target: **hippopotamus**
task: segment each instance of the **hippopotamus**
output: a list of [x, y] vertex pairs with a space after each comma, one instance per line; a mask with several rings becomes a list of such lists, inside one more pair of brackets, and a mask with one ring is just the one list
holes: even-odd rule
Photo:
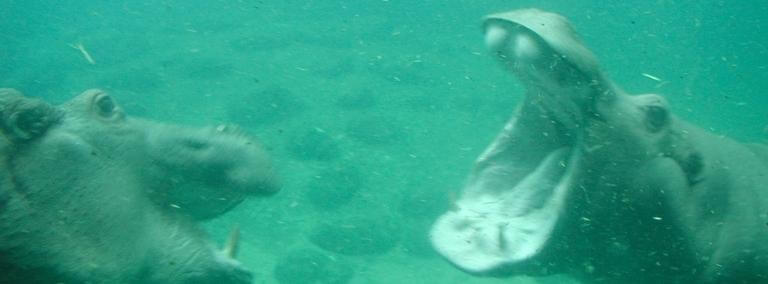
[[233, 125], [192, 128], [129, 117], [109, 94], [100, 90], [88, 90], [58, 107], [26, 96], [13, 89], [0, 89], [0, 158], [0, 283], [252, 283], [252, 273], [233, 258], [236, 242], [221, 249], [210, 240], [198, 223], [219, 216], [251, 196], [268, 196], [278, 191], [280, 184], [268, 155], [258, 142]]
[[657, 94], [631, 95], [624, 91], [602, 71], [595, 56], [583, 43], [563, 16], [535, 9], [525, 9], [487, 16], [484, 21], [485, 44], [503, 68], [511, 72], [526, 89], [525, 95], [500, 133], [477, 159], [465, 185], [450, 210], [439, 217], [432, 227], [429, 237], [436, 251], [456, 267], [469, 273], [486, 276], [567, 274], [584, 282], [625, 283], [768, 283], [768, 145], [743, 143], [703, 130], [675, 116], [664, 98]]

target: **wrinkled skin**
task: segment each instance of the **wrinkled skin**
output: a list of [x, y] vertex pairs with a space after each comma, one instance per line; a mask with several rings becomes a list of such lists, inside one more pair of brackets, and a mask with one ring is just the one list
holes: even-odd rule
[[488, 16], [485, 23], [486, 44], [504, 68], [512, 72], [527, 89], [526, 96], [500, 134], [478, 159], [465, 187], [453, 209], [440, 217], [433, 226], [430, 237], [436, 250], [458, 268], [477, 275], [505, 276], [516, 274], [543, 275], [557, 273], [568, 273], [586, 282], [627, 283], [768, 283], [768, 148], [764, 145], [744, 144], [706, 132], [674, 117], [662, 97], [654, 94], [628, 95], [602, 74], [594, 56], [578, 39], [568, 22], [560, 15], [529, 9]]
[[252, 274], [208, 240], [206, 234], [194, 223], [223, 214], [249, 196], [272, 194], [280, 188], [267, 155], [256, 142], [231, 126], [198, 129], [169, 125], [127, 117], [110, 96], [100, 90], [89, 90], [61, 106], [54, 107], [42, 101], [25, 97], [13, 89], [0, 89], [0, 108], [2, 164], [0, 191], [0, 283], [252, 283]]

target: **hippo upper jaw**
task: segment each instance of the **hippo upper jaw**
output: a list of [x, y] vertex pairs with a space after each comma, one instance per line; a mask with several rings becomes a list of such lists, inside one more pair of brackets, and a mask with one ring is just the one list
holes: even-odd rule
[[198, 129], [173, 126], [159, 126], [147, 121], [136, 121], [137, 124], [146, 127], [163, 129], [148, 134], [145, 138], [149, 162], [141, 174], [146, 179], [165, 182], [155, 187], [160, 190], [149, 192], [154, 200], [162, 206], [200, 220], [209, 219], [220, 215], [236, 206], [249, 196], [268, 196], [276, 193], [281, 188], [270, 160], [258, 142], [247, 135], [237, 127], [230, 125], [223, 125]]

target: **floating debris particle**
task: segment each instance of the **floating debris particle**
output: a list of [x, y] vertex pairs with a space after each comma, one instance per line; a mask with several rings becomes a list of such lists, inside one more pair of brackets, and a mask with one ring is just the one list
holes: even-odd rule
[[79, 50], [83, 56], [86, 60], [88, 62], [93, 65], [95, 65], [96, 64], [94, 60], [89, 53], [85, 48], [82, 43], [79, 43], [75, 44], [70, 44], [68, 45], [74, 49]]
[[655, 81], [660, 82], [663, 80], [658, 77], [647, 73], [641, 73], [641, 75], [645, 77]]

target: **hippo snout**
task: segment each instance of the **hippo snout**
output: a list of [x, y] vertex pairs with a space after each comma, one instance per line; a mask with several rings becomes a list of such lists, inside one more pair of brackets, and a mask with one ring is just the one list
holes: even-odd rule
[[161, 131], [156, 131], [148, 136], [149, 149], [157, 166], [188, 170], [196, 173], [187, 177], [211, 186], [224, 185], [248, 195], [268, 195], [277, 192], [280, 186], [270, 160], [267, 154], [256, 140], [250, 137], [236, 126], [226, 126], [208, 127], [199, 129], [172, 127], [166, 127]]
[[[257, 141], [238, 127], [230, 125], [222, 125], [213, 127], [193, 128], [155, 124], [143, 121], [144, 127], [157, 129], [149, 132], [146, 137], [150, 163], [146, 168], [151, 170], [145, 175], [151, 179], [157, 179], [156, 173], [163, 173], [163, 178], [168, 184], [162, 193], [154, 195], [170, 207], [178, 208], [199, 219], [206, 219], [217, 216], [229, 210], [249, 196], [269, 196], [280, 190], [280, 183], [268, 155]], [[196, 194], [189, 194], [189, 188], [195, 188]]]

